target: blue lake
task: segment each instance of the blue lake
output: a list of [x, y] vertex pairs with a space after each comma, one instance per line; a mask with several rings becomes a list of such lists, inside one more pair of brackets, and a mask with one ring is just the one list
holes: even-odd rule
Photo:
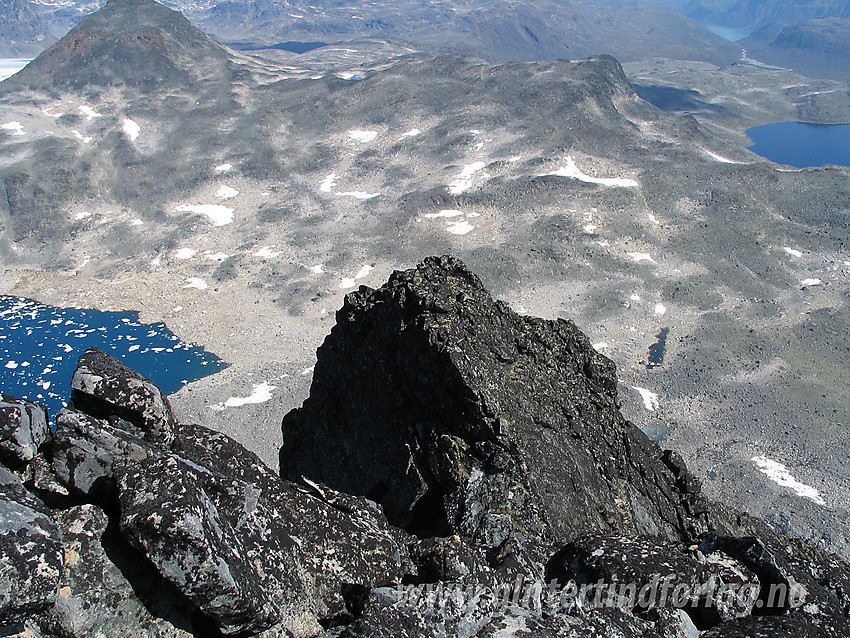
[[759, 155], [775, 162], [800, 168], [833, 164], [850, 166], [850, 124], [825, 125], [795, 122], [780, 122], [747, 129], [746, 133], [754, 143], [749, 149]]
[[744, 28], [727, 26], [711, 23], [701, 23], [702, 25], [721, 37], [731, 41], [737, 41], [745, 38], [752, 34], [752, 30]]
[[79, 357], [88, 348], [94, 346], [121, 360], [128, 366], [153, 381], [167, 394], [173, 393], [187, 383], [221, 370], [226, 364], [213, 354], [193, 345], [182, 342], [162, 323], [142, 324], [136, 312], [104, 312], [95, 310], [51, 307], [23, 298], [0, 295], [0, 389], [2, 393], [37, 402], [47, 406], [51, 421], [70, 396], [70, 382]]

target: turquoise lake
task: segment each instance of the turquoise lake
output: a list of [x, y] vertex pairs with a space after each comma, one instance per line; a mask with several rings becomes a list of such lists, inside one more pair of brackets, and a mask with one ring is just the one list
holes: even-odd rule
[[801, 168], [833, 164], [850, 166], [850, 124], [825, 125], [795, 122], [780, 122], [747, 129], [746, 133], [754, 143], [749, 149], [759, 155], [775, 162]]
[[226, 364], [215, 355], [196, 346], [182, 342], [162, 323], [142, 324], [137, 312], [104, 312], [96, 310], [52, 307], [18, 297], [0, 296], [0, 390], [5, 394], [27, 399], [47, 406], [51, 421], [68, 400], [70, 393], [70, 382], [79, 357], [88, 347], [96, 346], [153, 381], [167, 394], [175, 392], [187, 383], [221, 370]]

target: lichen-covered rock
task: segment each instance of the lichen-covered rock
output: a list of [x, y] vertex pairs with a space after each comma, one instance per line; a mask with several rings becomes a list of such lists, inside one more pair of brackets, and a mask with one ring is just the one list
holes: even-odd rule
[[72, 638], [98, 636], [102, 638], [128, 638], [132, 636], [156, 636], [160, 638], [191, 638], [192, 607], [180, 593], [166, 581], [113, 530], [104, 511], [91, 503], [53, 512], [53, 516], [62, 532], [65, 564], [55, 605], [38, 618], [46, 634]]
[[57, 428], [53, 438], [53, 465], [57, 478], [76, 494], [102, 501], [113, 501], [116, 496], [114, 464], [126, 459], [140, 460], [163, 453], [143, 439], [143, 432], [129, 422], [113, 419], [114, 425], [74, 409], [62, 409], [57, 418]]
[[63, 554], [59, 529], [46, 508], [25, 490], [17, 476], [0, 466], [0, 624], [21, 621], [50, 607], [56, 596], [63, 563]]
[[169, 403], [164, 393], [153, 383], [125, 365], [97, 348], [90, 348], [81, 357], [71, 382], [72, 392], [69, 406], [97, 418], [104, 419], [113, 416], [130, 422], [143, 430], [147, 441], [168, 446], [173, 443], [175, 436], [174, 429], [176, 421]]
[[35, 403], [19, 399], [3, 394], [0, 398], [0, 462], [10, 468], [17, 469], [32, 460], [40, 447], [44, 444], [49, 435], [49, 430], [46, 411], [44, 407]]
[[416, 269], [394, 273], [378, 291], [364, 287], [348, 295], [333, 330], [319, 349], [310, 398], [284, 418], [280, 466], [282, 475], [296, 481], [302, 476], [381, 502], [391, 522], [423, 536], [457, 534], [486, 554], [493, 567], [517, 559], [524, 570], [537, 570], [556, 546], [589, 532], [660, 535], [678, 541], [690, 528], [704, 530], [704, 523], [691, 506], [697, 496], [681, 492], [670, 469], [663, 463], [661, 450], [618, 412], [615, 365], [596, 351], [572, 322], [519, 316], [502, 302], [494, 302], [479, 280], [457, 258], [429, 258]]
[[[332, 617], [346, 611], [342, 591], [343, 585], [350, 584], [372, 587], [398, 582], [413, 570], [406, 546], [414, 541], [401, 530], [391, 528], [379, 507], [363, 498], [341, 493], [316, 483], [299, 486], [281, 479], [256, 456], [225, 435], [197, 425], [179, 425], [180, 454], [224, 476], [248, 483], [257, 489], [257, 499], [262, 508], [255, 509], [253, 525], [242, 525], [243, 542], [248, 552], [267, 564], [265, 571], [272, 574], [281, 561], [276, 553], [268, 551], [271, 539], [278, 537], [293, 538], [297, 544], [298, 562], [294, 568], [300, 575], [298, 579], [309, 593], [316, 613], [321, 617]], [[219, 511], [232, 513], [233, 519], [242, 514], [241, 504], [223, 504]], [[259, 530], [255, 537], [251, 536], [253, 529]]]
[[638, 611], [661, 608], [683, 609], [702, 626], [712, 626], [722, 621], [749, 615], [760, 591], [760, 583], [753, 572], [716, 548], [711, 548], [708, 557], [695, 546], [681, 546], [653, 537], [629, 537], [605, 535], [587, 535], [573, 541], [553, 556], [546, 567], [551, 586], [564, 587], [570, 582], [598, 588], [604, 593], [603, 600], [615, 601], [618, 608]]
[[[247, 559], [241, 536], [220, 513], [210, 498], [203, 490], [203, 473], [175, 456], [167, 455], [138, 461], [125, 461], [116, 467], [121, 507], [121, 530], [155, 564], [162, 575], [177, 587], [205, 613], [217, 621], [223, 633], [258, 632], [277, 623], [282, 619], [263, 587], [256, 567]], [[248, 491], [253, 487], [246, 484], [241, 489]]]

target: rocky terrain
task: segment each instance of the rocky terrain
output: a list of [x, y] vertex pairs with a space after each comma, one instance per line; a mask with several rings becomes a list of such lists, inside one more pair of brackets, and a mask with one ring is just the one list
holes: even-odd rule
[[[346, 43], [365, 38], [390, 39], [403, 45], [434, 52], [464, 50], [494, 62], [584, 57], [605, 53], [629, 60], [655, 55], [720, 63], [734, 61], [740, 50], [695, 22], [670, 9], [645, 1], [607, 5], [598, 2], [537, 0], [520, 3], [493, 0], [470, 2], [434, 2], [422, 0], [388, 0], [366, 3], [319, 0], [309, 3], [274, 0], [249, 1], [167, 0], [163, 4], [184, 14], [197, 26], [222, 42], [269, 46], [284, 42]], [[102, 0], [45, 0], [33, 2], [41, 18], [57, 36], [63, 35], [83, 17], [103, 6]]]
[[55, 41], [54, 37], [49, 34], [28, 0], [1, 0], [0, 5], [0, 58], [17, 58], [34, 57], [44, 49]]
[[[50, 433], [42, 407], [4, 395], [0, 404], [0, 625], [5, 635], [56, 636], [383, 636], [653, 636], [675, 638], [760, 635], [806, 637], [846, 635], [850, 627], [850, 568], [814, 545], [779, 535], [758, 520], [708, 501], [678, 454], [661, 448], [621, 415], [615, 367], [571, 321], [523, 317], [492, 297], [459, 259], [433, 256], [412, 270], [394, 272], [383, 287], [350, 292], [319, 354], [309, 400], [283, 418], [282, 478], [228, 436], [175, 417], [167, 397], [152, 383], [94, 347], [83, 355], [71, 382], [71, 400]], [[647, 595], [627, 595], [629, 584]]]
[[[318, 49], [276, 61], [234, 52], [215, 43], [177, 14], [153, 2], [113, 0], [19, 74], [0, 85], [1, 291], [57, 305], [140, 310], [143, 321], [165, 321], [183, 341], [203, 344], [231, 365], [170, 397], [179, 420], [199, 419], [243, 444], [269, 464], [276, 464], [281, 433], [264, 425], [305, 401], [313, 378], [316, 354], [346, 293], [417, 262], [425, 254], [456, 253], [477, 272], [490, 290], [522, 313], [574, 320], [584, 327], [596, 348], [620, 366], [622, 412], [639, 427], [681, 451], [709, 496], [766, 518], [771, 524], [837, 552], [848, 552], [847, 391], [841, 372], [847, 369], [848, 168], [833, 166], [796, 171], [747, 152], [746, 127], [803, 114], [812, 121], [847, 121], [847, 86], [747, 64], [678, 63], [657, 57], [622, 68], [614, 58], [490, 64], [471, 56], [435, 56], [386, 43], [372, 49], [333, 47], [330, 59]], [[142, 73], [131, 62], [144, 52], [149, 62]]]

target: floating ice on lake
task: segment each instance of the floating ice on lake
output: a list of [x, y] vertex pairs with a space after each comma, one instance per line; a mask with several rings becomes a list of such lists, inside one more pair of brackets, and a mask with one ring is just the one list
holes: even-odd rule
[[808, 498], [818, 504], [823, 506], [827, 505], [817, 489], [800, 482], [791, 475], [786, 466], [771, 459], [763, 455], [751, 457], [751, 461], [757, 465], [758, 469], [779, 485], [790, 488], [800, 497]]

